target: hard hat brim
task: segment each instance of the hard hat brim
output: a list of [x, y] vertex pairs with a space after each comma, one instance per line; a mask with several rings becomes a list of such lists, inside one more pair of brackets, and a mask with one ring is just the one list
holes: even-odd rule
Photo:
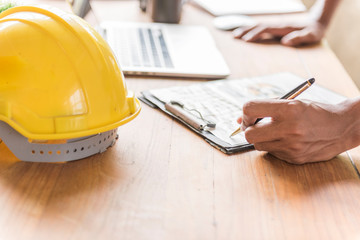
[[12, 121], [9, 121], [9, 118], [0, 115], [0, 121], [5, 122], [26, 138], [34, 140], [49, 140], [70, 139], [84, 137], [109, 131], [129, 122], [135, 118], [139, 114], [141, 110], [141, 106], [140, 101], [136, 98], [134, 98], [135, 102], [135, 112], [119, 121], [98, 128], [88, 129], [83, 131], [60, 133], [55, 133], [37, 134], [30, 132], [23, 128], [19, 125]]

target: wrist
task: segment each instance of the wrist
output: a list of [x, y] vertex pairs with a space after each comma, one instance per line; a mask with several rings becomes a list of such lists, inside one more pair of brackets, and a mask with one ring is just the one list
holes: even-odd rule
[[341, 0], [317, 0], [314, 5], [309, 11], [310, 17], [313, 21], [318, 23], [320, 25], [325, 29], [327, 28], [335, 12], [337, 7]]

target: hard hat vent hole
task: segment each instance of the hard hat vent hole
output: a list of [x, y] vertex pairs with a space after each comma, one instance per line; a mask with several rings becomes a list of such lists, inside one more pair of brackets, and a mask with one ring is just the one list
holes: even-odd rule
[[77, 139], [73, 139], [67, 140], [65, 144], [64, 141], [57, 141], [60, 143], [48, 143], [32, 141], [21, 135], [8, 125], [0, 121], [0, 130], [5, 132], [5, 140], [4, 141], [12, 152], [21, 160], [31, 162], [63, 162], [81, 159], [100, 153], [105, 152], [108, 148], [113, 146], [117, 139], [117, 129], [110, 130], [110, 131], [90, 136]]

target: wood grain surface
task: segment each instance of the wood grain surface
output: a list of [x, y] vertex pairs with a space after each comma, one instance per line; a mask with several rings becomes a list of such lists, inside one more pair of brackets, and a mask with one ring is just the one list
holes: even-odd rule
[[[119, 138], [116, 144], [105, 152], [83, 160], [58, 164], [29, 163], [18, 161], [2, 142], [0, 146], [0, 239], [130, 239], [291, 239], [360, 239], [360, 180], [355, 165], [360, 166], [360, 150], [354, 149], [327, 162], [307, 164], [300, 166], [288, 164], [273, 157], [264, 152], [250, 151], [228, 156], [213, 148], [193, 132], [159, 111], [142, 104], [142, 112], [136, 119], [118, 129]], [[326, 43], [310, 47], [298, 48], [284, 47], [276, 43], [256, 44], [233, 39], [231, 33], [217, 30], [212, 26], [212, 17], [205, 12], [187, 3], [183, 10], [182, 24], [200, 24], [208, 27], [231, 69], [231, 78], [250, 77], [288, 71], [304, 77], [314, 76], [319, 84], [350, 97], [358, 96], [358, 90]], [[131, 20], [148, 21], [148, 16], [140, 12], [137, 1], [94, 1], [93, 6], [99, 20]], [[149, 89], [194, 83], [200, 80], [127, 77], [127, 87], [137, 93]]]

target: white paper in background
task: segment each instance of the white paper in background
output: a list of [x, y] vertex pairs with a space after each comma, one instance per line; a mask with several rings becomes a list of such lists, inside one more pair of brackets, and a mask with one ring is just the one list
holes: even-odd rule
[[[242, 133], [230, 138], [230, 134], [236, 130], [239, 126], [237, 122], [238, 117], [242, 115], [242, 105], [246, 102], [252, 99], [271, 98], [276, 98], [280, 97], [306, 80], [289, 73], [280, 73], [278, 74], [253, 78], [247, 78], [239, 80], [222, 80], [190, 85], [185, 87], [175, 87], [163, 89], [151, 90], [150, 93], [164, 103], [172, 101], [176, 101], [182, 103], [188, 109], [195, 109], [202, 113], [203, 118], [212, 122], [216, 123], [216, 128], [207, 130], [222, 140], [234, 146], [241, 145], [247, 143]], [[309, 99], [317, 102], [330, 103], [339, 103], [347, 98], [319, 86], [316, 83], [300, 95], [297, 99]], [[199, 116], [195, 111], [191, 111], [192, 115]]]
[[285, 13], [302, 12], [306, 10], [306, 8], [301, 0], [192, 0], [196, 3], [215, 16], [218, 16], [234, 14], [242, 14], [246, 15], [259, 14], [272, 14]]

